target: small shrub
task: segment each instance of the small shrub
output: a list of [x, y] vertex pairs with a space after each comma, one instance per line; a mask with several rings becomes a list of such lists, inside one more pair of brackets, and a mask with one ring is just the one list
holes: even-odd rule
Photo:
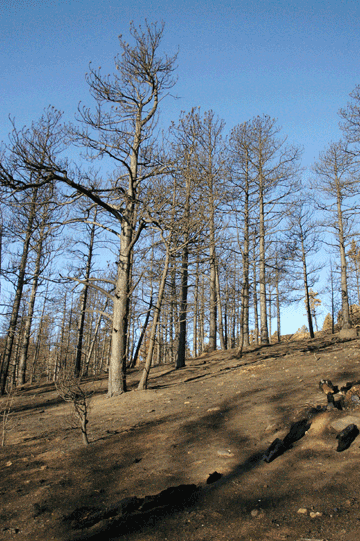
[[13, 411], [12, 410], [13, 403], [15, 399], [16, 393], [16, 389], [14, 385], [13, 385], [7, 389], [5, 398], [3, 398], [2, 404], [0, 407], [1, 429], [1, 447], [5, 446], [7, 433], [12, 429], [10, 422]]
[[55, 383], [56, 389], [59, 395], [65, 402], [69, 402], [72, 406], [72, 415], [75, 421], [76, 426], [81, 430], [83, 441], [85, 445], [89, 444], [87, 427], [88, 423], [88, 418], [90, 407], [90, 400], [93, 393], [92, 391], [86, 391], [79, 377], [76, 377], [72, 374], [64, 370], [60, 372]]

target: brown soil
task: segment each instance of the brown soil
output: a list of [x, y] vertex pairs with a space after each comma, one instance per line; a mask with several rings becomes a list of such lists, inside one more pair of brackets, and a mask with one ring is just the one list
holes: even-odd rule
[[[337, 432], [330, 426], [333, 421], [351, 415], [360, 417], [360, 411], [324, 411], [328, 400], [318, 387], [319, 379], [326, 378], [339, 385], [360, 378], [360, 360], [359, 339], [343, 342], [336, 336], [327, 335], [320, 338], [250, 349], [238, 360], [234, 351], [216, 352], [187, 362], [187, 368], [175, 371], [169, 366], [157, 367], [151, 371], [149, 391], [132, 391], [111, 400], [106, 397], [106, 379], [85, 384], [95, 389], [89, 423], [90, 446], [83, 446], [80, 433], [66, 425], [70, 405], [60, 401], [52, 384], [24, 387], [15, 399], [6, 445], [0, 451], [1, 480], [0, 538], [32, 541], [113, 540], [143, 541], [254, 540], [359, 540], [360, 506], [359, 482], [360, 436], [343, 452], [337, 452]], [[284, 438], [292, 423], [305, 418], [311, 423], [309, 431], [287, 451], [269, 464], [263, 460], [264, 453], [275, 438]], [[183, 488], [172, 497], [169, 491], [156, 499], [136, 500], [181, 485], [197, 485]], [[129, 377], [130, 387], [134, 389], [140, 373], [133, 371]], [[208, 475], [216, 471], [222, 475], [215, 483], [207, 484]], [[315, 406], [324, 406], [315, 413]]]

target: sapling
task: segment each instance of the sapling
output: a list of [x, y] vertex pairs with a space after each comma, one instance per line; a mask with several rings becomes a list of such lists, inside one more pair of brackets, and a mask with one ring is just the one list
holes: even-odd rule
[[87, 427], [88, 423], [88, 418], [90, 406], [90, 400], [93, 393], [94, 392], [85, 390], [84, 386], [79, 377], [77, 377], [70, 373], [63, 370], [59, 374], [55, 383], [56, 389], [60, 397], [66, 402], [71, 403], [74, 416], [77, 426], [81, 430], [83, 441], [85, 445], [89, 444]]
[[6, 396], [2, 399], [2, 403], [0, 407], [1, 427], [1, 447], [5, 446], [7, 433], [11, 430], [10, 423], [10, 419], [13, 412], [12, 409], [13, 403], [16, 395], [16, 391], [15, 386], [11, 385], [6, 391]]

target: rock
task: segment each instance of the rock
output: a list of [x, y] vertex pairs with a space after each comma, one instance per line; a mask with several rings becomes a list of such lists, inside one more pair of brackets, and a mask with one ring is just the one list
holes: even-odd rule
[[313, 518], [321, 517], [322, 515], [322, 513], [320, 512], [315, 512], [313, 511], [309, 513], [310, 517]]
[[339, 337], [342, 338], [357, 338], [358, 334], [358, 329], [354, 328], [350, 329], [341, 329], [339, 333]]
[[347, 391], [343, 400], [344, 400], [344, 404], [345, 408], [350, 408], [354, 407], [359, 406], [360, 398], [360, 384], [355, 384], [357, 385], [354, 385], [348, 390]]
[[308, 512], [306, 508], [299, 508], [297, 512], [299, 514], [307, 515], [307, 511]]
[[330, 423], [330, 427], [331, 427], [338, 432], [340, 432], [345, 429], [348, 425], [353, 424], [360, 424], [360, 416], [348, 415], [348, 416], [335, 420]]
[[229, 458], [233, 457], [235, 455], [229, 450], [218, 450], [217, 453], [218, 456]]
[[329, 392], [330, 393], [333, 394], [338, 392], [338, 388], [336, 386], [336, 389], [330, 380], [328, 380], [322, 379], [319, 383], [319, 387], [327, 396]]
[[277, 432], [279, 429], [279, 425], [274, 423], [270, 424], [269, 423], [264, 432], [268, 433]]
[[328, 402], [326, 410], [330, 410], [337, 409], [341, 411], [344, 407], [344, 399], [343, 395], [339, 395], [337, 396], [331, 393], [327, 393], [327, 400]]
[[359, 434], [359, 430], [355, 424], [350, 424], [335, 437], [339, 440], [338, 445], [337, 452], [341, 452], [349, 448], [351, 444]]
[[251, 512], [251, 516], [254, 518], [258, 516], [259, 515], [259, 511], [257, 509], [253, 509]]
[[208, 409], [207, 408], [207, 412], [215, 412], [220, 411], [221, 408], [219, 407], [213, 407]]

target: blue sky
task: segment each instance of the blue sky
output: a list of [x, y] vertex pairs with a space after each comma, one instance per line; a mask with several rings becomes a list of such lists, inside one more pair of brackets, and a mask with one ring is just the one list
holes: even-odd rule
[[194, 106], [201, 106], [202, 110], [213, 109], [226, 123], [227, 129], [256, 115], [264, 113], [276, 118], [291, 141], [304, 147], [303, 165], [308, 167], [326, 145], [340, 137], [337, 110], [347, 104], [349, 94], [360, 81], [360, 2], [351, 0], [289, 0], [285, 1], [251, 0], [206, 0], [159, 0], [155, 3], [147, 0], [1, 0], [0, 9], [0, 140], [5, 140], [10, 129], [8, 115], [15, 117], [18, 128], [37, 119], [48, 104], [64, 111], [67, 118], [72, 119], [79, 100], [91, 103], [84, 77], [90, 60], [109, 74], [113, 68], [113, 57], [118, 51], [118, 34], [128, 37], [129, 21], [139, 24], [146, 18], [151, 22], [163, 20], [167, 26], [162, 47], [169, 55], [179, 50], [177, 75], [179, 79], [174, 92], [180, 99], [163, 101], [163, 121], [177, 120], [181, 110], [187, 111]]
[[205, 110], [212, 108], [226, 122], [228, 128], [255, 115], [265, 113], [276, 118], [290, 139], [304, 147], [304, 165], [309, 165], [328, 142], [339, 138], [337, 110], [346, 104], [350, 92], [360, 81], [360, 3], [356, 1], [293, 0], [281, 1], [256, 0], [190, 1], [159, 0], [156, 4], [147, 0], [128, 1], [120, 0], [12, 0], [2, 0], [0, 8], [0, 96], [0, 139], [4, 139], [9, 130], [8, 115], [14, 115], [19, 126], [39, 117], [44, 107], [50, 104], [64, 111], [71, 118], [79, 101], [90, 101], [84, 77], [90, 61], [110, 72], [113, 67], [113, 58], [118, 50], [118, 34], [128, 35], [129, 22], [141, 23], [146, 17], [149, 21], [164, 20], [167, 26], [163, 44], [164, 50], [171, 53], [179, 48], [178, 69], [178, 83], [174, 91], [181, 99], [164, 101], [164, 119], [177, 119], [180, 111], [199, 105]]

